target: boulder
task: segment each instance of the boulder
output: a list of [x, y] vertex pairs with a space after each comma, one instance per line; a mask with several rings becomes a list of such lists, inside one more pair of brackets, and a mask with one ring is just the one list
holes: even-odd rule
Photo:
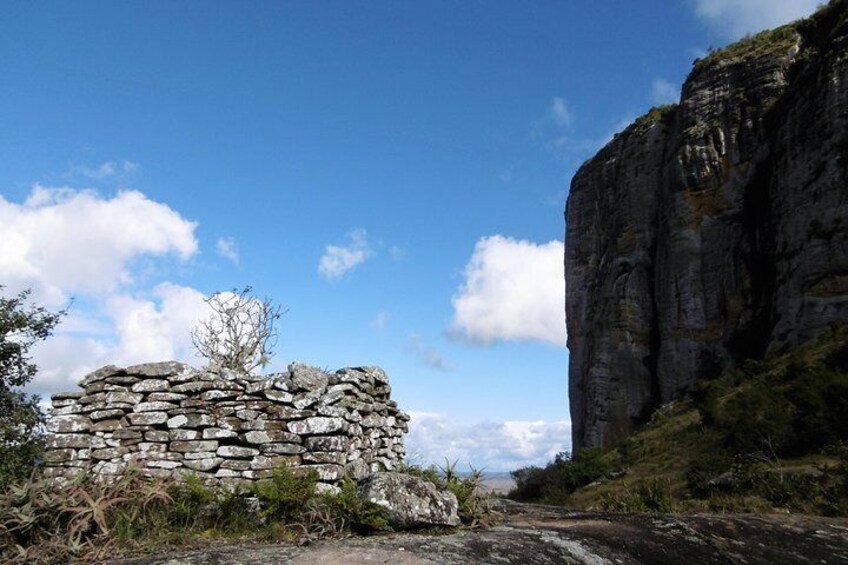
[[446, 491], [441, 491], [432, 483], [410, 475], [392, 472], [374, 473], [359, 484], [358, 492], [361, 499], [382, 506], [386, 511], [386, 516], [392, 526], [397, 529], [403, 529], [432, 526], [458, 526], [460, 522], [458, 514], [458, 503], [454, 494]]

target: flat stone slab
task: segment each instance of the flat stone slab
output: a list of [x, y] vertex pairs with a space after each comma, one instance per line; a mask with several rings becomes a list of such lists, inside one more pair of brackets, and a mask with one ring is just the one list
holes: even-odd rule
[[683, 563], [714, 565], [736, 563], [756, 565], [848, 562], [848, 519], [787, 515], [696, 515], [573, 513], [560, 508], [506, 502], [495, 503], [503, 518], [503, 525], [485, 530], [460, 531], [449, 535], [393, 534], [320, 542], [307, 546], [246, 544], [205, 549], [200, 551], [146, 557], [118, 562], [127, 565], [264, 565], [268, 563], [290, 563], [296, 565], [352, 565], [386, 563], [403, 565], [434, 564], [452, 565], [484, 563], [542, 565], [567, 564], [594, 565], [669, 565]]

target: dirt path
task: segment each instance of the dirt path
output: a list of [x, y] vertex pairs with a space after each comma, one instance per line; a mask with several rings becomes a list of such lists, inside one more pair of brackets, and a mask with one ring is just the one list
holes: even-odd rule
[[485, 530], [464, 531], [442, 536], [403, 534], [353, 538], [318, 543], [304, 547], [269, 545], [231, 546], [187, 553], [157, 556], [121, 561], [125, 565], [261, 565], [289, 562], [294, 565], [437, 564], [442, 565], [465, 564], [541, 565], [549, 564], [614, 565], [657, 564], [661, 565], [740, 564], [761, 565], [807, 563], [830, 564], [848, 564], [848, 519], [784, 515], [674, 515], [571, 513], [558, 508], [502, 502], [496, 508], [503, 516], [503, 525]]

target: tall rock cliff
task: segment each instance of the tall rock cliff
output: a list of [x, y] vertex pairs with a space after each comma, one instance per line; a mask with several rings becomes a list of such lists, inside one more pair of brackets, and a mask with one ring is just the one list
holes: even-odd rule
[[822, 9], [813, 18], [744, 40], [697, 62], [683, 87], [680, 105], [654, 109], [623, 131], [579, 170], [572, 182], [566, 213], [566, 268], [570, 395], [574, 449], [614, 444], [624, 438], [660, 404], [683, 396], [696, 379], [711, 377], [747, 358], [757, 358], [811, 340], [834, 323], [848, 322], [848, 2], [839, 0]]

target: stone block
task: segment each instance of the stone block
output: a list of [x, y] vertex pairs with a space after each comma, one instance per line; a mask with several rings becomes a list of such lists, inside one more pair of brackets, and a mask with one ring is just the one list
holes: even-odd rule
[[288, 430], [293, 433], [301, 435], [322, 435], [342, 432], [347, 429], [349, 424], [343, 418], [321, 417], [312, 417], [304, 420], [296, 421], [292, 421], [288, 423]]
[[161, 392], [167, 392], [171, 386], [168, 380], [162, 379], [144, 379], [134, 384], [131, 389], [134, 392], [142, 392], [146, 393]]
[[178, 441], [180, 440], [170, 442], [170, 450], [177, 452], [213, 452], [217, 450], [220, 442], [212, 440], [200, 440]]
[[127, 419], [131, 425], [153, 425], [164, 424], [168, 419], [166, 412], [142, 412], [140, 413], [133, 413], [127, 414]]

